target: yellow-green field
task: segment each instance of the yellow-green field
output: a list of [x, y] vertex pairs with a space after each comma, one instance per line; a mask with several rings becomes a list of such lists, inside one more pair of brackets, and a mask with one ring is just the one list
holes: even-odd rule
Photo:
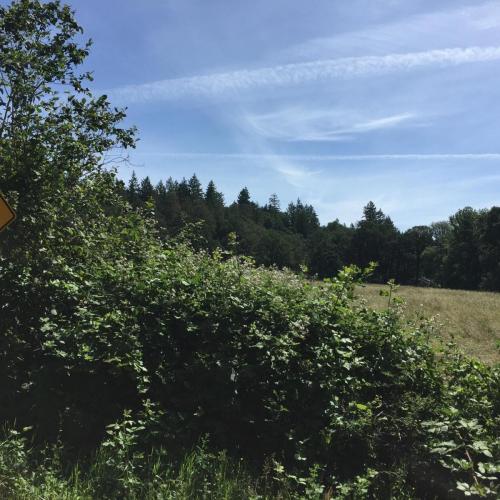
[[[487, 363], [492, 364], [500, 362], [500, 293], [495, 293], [401, 286], [395, 294], [406, 300], [406, 314], [408, 318], [422, 313], [428, 317], [435, 316], [441, 326], [440, 330], [444, 339], [450, 339], [452, 335], [455, 341], [463, 351], [482, 360]], [[382, 285], [367, 285], [359, 289], [359, 294], [365, 298], [369, 305], [375, 308], [382, 308], [387, 306], [387, 298], [379, 295]]]

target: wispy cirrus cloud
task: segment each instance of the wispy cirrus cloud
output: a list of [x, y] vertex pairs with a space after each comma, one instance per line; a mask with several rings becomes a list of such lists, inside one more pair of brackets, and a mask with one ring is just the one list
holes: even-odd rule
[[168, 158], [182, 160], [196, 160], [201, 159], [224, 160], [272, 160], [277, 159], [306, 162], [341, 162], [352, 161], [356, 162], [380, 160], [397, 160], [432, 161], [438, 160], [489, 161], [500, 161], [500, 153], [444, 153], [424, 154], [418, 153], [396, 154], [377, 154], [355, 155], [333, 155], [327, 154], [319, 155], [297, 154], [226, 153], [208, 152], [194, 153], [178, 152], [147, 152], [136, 155], [139, 156]]
[[311, 182], [315, 184], [321, 171], [314, 171], [295, 164], [290, 162], [289, 159], [274, 155], [275, 156], [270, 155], [265, 158], [267, 161], [268, 167], [282, 175], [286, 182], [293, 186], [302, 190], [307, 189], [307, 187]]
[[375, 117], [351, 110], [321, 109], [312, 109], [302, 106], [292, 106], [272, 112], [261, 114], [247, 114], [243, 121], [250, 130], [268, 139], [287, 141], [343, 141], [352, 139], [356, 135], [411, 124], [416, 124], [417, 115], [413, 113], [402, 113]]
[[[488, 46], [498, 43], [499, 37], [496, 29], [500, 24], [500, 1], [496, 1], [483, 3], [479, 0], [475, 5], [465, 7], [461, 5], [446, 9], [440, 8], [439, 2], [434, 2], [432, 11], [407, 16], [388, 23], [377, 24], [359, 29], [354, 29], [339, 33], [303, 41], [284, 50], [282, 55], [293, 60], [299, 58], [318, 59], [335, 54], [336, 56], [365, 54], [376, 55], [386, 53], [397, 48], [401, 51], [413, 51], [446, 47], [479, 45]], [[449, 29], [459, 25], [461, 29]]]
[[375, 75], [381, 75], [396, 72], [403, 72], [431, 67], [447, 67], [456, 65], [500, 60], [500, 46], [451, 48], [404, 53], [398, 53], [381, 56], [367, 56], [320, 60], [247, 70], [242, 70], [181, 78], [170, 79], [137, 85], [126, 86], [114, 89], [108, 92], [114, 99], [128, 102], [169, 101], [192, 97], [221, 97], [255, 89], [280, 87]]

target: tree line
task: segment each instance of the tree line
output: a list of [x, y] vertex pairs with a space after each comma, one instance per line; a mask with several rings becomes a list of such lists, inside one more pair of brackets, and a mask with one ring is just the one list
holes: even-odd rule
[[308, 272], [321, 278], [334, 276], [344, 266], [354, 264], [364, 268], [371, 262], [377, 262], [378, 266], [372, 278], [379, 283], [394, 279], [400, 283], [462, 289], [500, 291], [500, 207], [478, 210], [468, 207], [459, 210], [447, 220], [413, 227], [401, 232], [389, 217], [371, 201], [363, 208], [361, 219], [354, 224], [346, 225], [337, 220], [321, 226], [314, 207], [297, 200], [282, 210], [278, 195], [272, 194], [266, 204], [262, 206], [252, 200], [247, 187], [243, 188], [234, 202], [226, 206], [223, 194], [211, 180], [205, 190], [195, 174], [189, 179], [161, 181], [154, 186], [148, 176], [139, 180], [134, 172], [127, 185], [121, 184], [122, 193], [134, 208], [152, 208], [164, 237], [177, 236], [189, 223], [200, 222], [197, 244], [209, 249], [218, 247], [227, 248], [231, 243], [231, 235], [236, 233], [238, 253], [253, 257], [257, 264], [290, 268], [296, 270], [307, 268]]

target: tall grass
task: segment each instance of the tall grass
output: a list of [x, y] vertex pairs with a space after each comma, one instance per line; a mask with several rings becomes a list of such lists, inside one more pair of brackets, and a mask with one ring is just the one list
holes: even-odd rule
[[246, 469], [242, 461], [231, 459], [225, 451], [217, 452], [209, 451], [204, 441], [178, 460], [172, 457], [162, 448], [155, 449], [146, 454], [133, 454], [117, 458], [115, 451], [101, 448], [94, 457], [67, 468], [63, 465], [65, 461], [60, 449], [52, 447], [41, 449], [30, 448], [27, 439], [17, 432], [11, 430], [0, 443], [0, 498], [16, 500], [83, 500], [125, 498], [133, 500], [163, 499], [167, 500], [210, 499], [218, 500], [241, 499], [292, 498], [284, 485], [277, 489], [271, 477], [262, 474], [255, 479]]
[[[435, 317], [439, 336], [431, 340], [438, 341], [442, 339], [446, 341], [452, 340], [466, 353], [488, 364], [500, 363], [500, 293], [442, 289], [405, 286], [400, 286], [396, 293], [406, 301], [405, 314], [408, 319], [419, 317]], [[370, 307], [381, 309], [387, 307], [387, 298], [378, 293], [384, 286], [369, 284], [357, 288], [358, 294], [365, 299]]]

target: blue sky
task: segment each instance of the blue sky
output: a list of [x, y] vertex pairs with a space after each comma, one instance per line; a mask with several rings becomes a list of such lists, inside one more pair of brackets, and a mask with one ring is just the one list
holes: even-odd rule
[[87, 65], [95, 71], [95, 90], [108, 93], [115, 104], [128, 107], [128, 122], [138, 126], [140, 141], [136, 150], [130, 154], [131, 166], [120, 166], [120, 175], [127, 180], [133, 168], [140, 177], [149, 175], [154, 182], [171, 176], [178, 179], [196, 172], [204, 185], [212, 178], [230, 203], [245, 184], [256, 202], [265, 203], [271, 193], [277, 192], [283, 206], [298, 197], [315, 206], [322, 223], [338, 218], [347, 224], [360, 218], [362, 207], [371, 199], [402, 228], [443, 219], [462, 206], [485, 207], [500, 203], [500, 1], [420, 0], [149, 0], [69, 0], [94, 47]]

